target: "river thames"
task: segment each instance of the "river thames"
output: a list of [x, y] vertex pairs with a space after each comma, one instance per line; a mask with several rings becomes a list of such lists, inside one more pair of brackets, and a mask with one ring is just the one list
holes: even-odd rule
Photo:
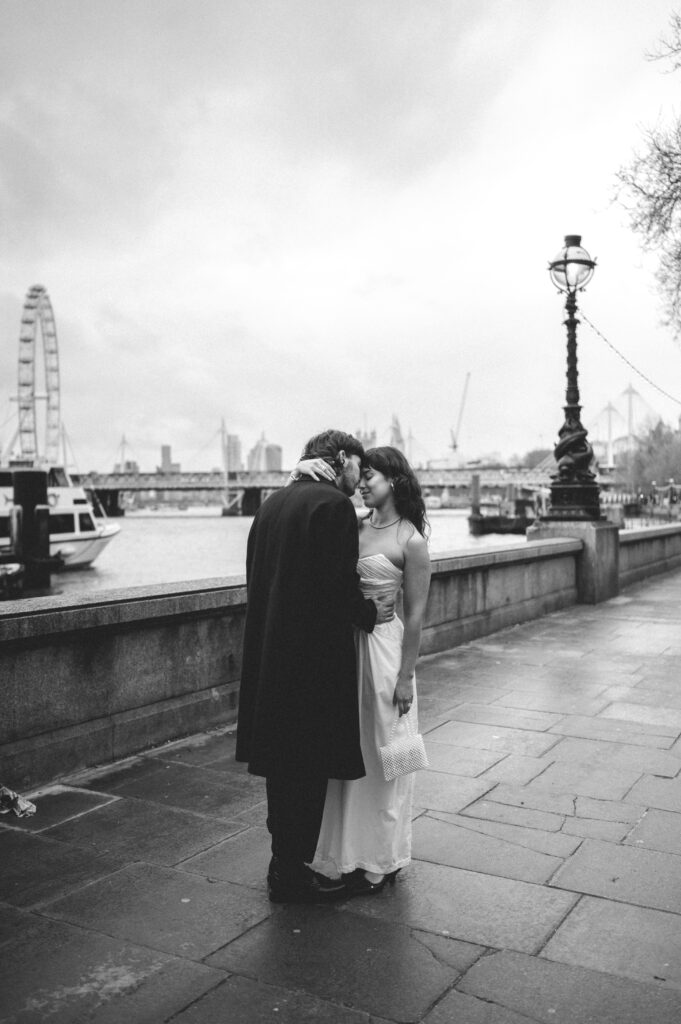
[[[220, 517], [214, 509], [198, 509], [184, 513], [133, 514], [114, 521], [122, 528], [90, 569], [58, 573], [52, 576], [52, 593], [74, 594], [79, 591], [91, 592], [143, 585], [191, 581], [219, 577], [244, 575], [247, 537], [252, 521], [249, 517]], [[450, 551], [495, 546], [506, 546], [526, 543], [524, 536], [505, 536], [471, 537], [468, 531], [467, 510], [435, 510], [429, 512], [431, 531], [430, 546], [431, 556]]]

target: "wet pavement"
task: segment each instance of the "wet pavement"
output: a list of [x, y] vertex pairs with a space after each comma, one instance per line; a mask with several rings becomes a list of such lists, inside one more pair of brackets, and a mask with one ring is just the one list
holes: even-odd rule
[[679, 1024], [681, 1008], [681, 572], [638, 585], [602, 606], [579, 606], [421, 660], [418, 671], [422, 731], [426, 734], [432, 768], [417, 777], [412, 865], [381, 893], [328, 907], [274, 906], [266, 897], [265, 876], [269, 856], [263, 781], [249, 776], [233, 759], [234, 735], [228, 731], [201, 734], [112, 766], [71, 777], [32, 796], [38, 811], [32, 819], [0, 818], [0, 1022], [206, 1024], [422, 1022], [426, 1024]]

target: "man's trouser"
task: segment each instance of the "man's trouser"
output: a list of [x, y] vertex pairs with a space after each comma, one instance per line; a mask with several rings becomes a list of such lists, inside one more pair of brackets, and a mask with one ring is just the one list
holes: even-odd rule
[[272, 854], [278, 863], [278, 873], [282, 879], [294, 881], [304, 878], [307, 873], [306, 864], [313, 860], [321, 826], [327, 786], [327, 777], [305, 775], [266, 777], [266, 788], [268, 803], [267, 827], [272, 837]]

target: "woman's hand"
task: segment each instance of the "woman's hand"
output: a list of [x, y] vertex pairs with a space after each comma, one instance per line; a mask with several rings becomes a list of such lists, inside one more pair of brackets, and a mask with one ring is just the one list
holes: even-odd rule
[[409, 712], [413, 702], [414, 692], [414, 678], [413, 675], [407, 678], [398, 677], [393, 697], [393, 705], [397, 706], [400, 717]]
[[310, 476], [314, 480], [326, 479], [330, 481], [335, 481], [336, 475], [332, 467], [321, 458], [313, 458], [315, 459], [301, 460], [294, 468], [294, 473]]

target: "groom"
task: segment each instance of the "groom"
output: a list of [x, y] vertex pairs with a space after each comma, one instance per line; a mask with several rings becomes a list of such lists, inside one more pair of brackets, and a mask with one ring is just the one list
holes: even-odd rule
[[362, 598], [356, 567], [358, 556], [358, 528], [351, 497], [359, 481], [363, 448], [355, 437], [337, 430], [328, 430], [312, 438], [305, 447], [304, 458], [322, 458], [336, 470], [335, 482], [303, 478], [271, 495], [257, 512], [250, 531], [247, 552], [248, 605], [245, 628], [238, 722], [236, 760], [248, 762], [249, 773], [266, 777], [268, 808], [267, 825], [272, 837], [272, 857], [268, 877], [270, 899], [275, 902], [319, 902], [343, 895], [343, 884], [316, 876], [306, 865], [313, 859], [321, 824], [328, 778], [356, 779], [365, 775], [360, 746], [353, 624], [370, 633], [376, 623], [390, 620], [394, 613], [393, 600], [371, 601]]

